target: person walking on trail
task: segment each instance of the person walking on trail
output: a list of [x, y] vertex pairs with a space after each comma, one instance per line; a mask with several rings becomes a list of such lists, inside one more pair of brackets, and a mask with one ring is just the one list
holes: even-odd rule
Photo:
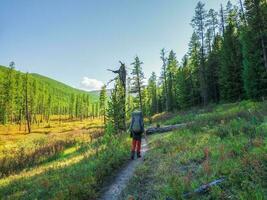
[[141, 157], [141, 144], [142, 134], [143, 134], [145, 130], [144, 129], [144, 124], [143, 115], [141, 111], [136, 111], [132, 113], [130, 128], [130, 135], [132, 138], [131, 156], [131, 158], [133, 161], [136, 153], [138, 159], [139, 158]]

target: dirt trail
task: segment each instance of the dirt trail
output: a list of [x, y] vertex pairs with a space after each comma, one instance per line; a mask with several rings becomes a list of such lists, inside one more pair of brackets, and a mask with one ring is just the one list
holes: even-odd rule
[[143, 138], [142, 143], [142, 147], [141, 151], [142, 157], [141, 159], [136, 159], [132, 161], [129, 162], [123, 169], [119, 171], [119, 172], [115, 177], [113, 182], [112, 180], [112, 184], [108, 186], [106, 191], [104, 193], [100, 199], [101, 200], [114, 200], [118, 199], [119, 196], [123, 190], [127, 185], [130, 179], [133, 175], [136, 168], [143, 160], [144, 156], [148, 149], [148, 145], [146, 141]]

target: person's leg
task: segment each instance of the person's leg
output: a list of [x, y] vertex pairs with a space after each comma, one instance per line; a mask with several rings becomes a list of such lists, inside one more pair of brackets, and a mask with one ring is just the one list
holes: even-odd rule
[[134, 138], [132, 141], [131, 155], [131, 157], [132, 161], [134, 158], [135, 151], [137, 143], [137, 142]]
[[140, 158], [141, 156], [141, 140], [138, 140], [137, 143], [137, 157]]

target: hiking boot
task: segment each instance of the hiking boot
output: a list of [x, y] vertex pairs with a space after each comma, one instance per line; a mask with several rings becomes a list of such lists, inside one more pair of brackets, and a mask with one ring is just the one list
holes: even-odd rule
[[137, 157], [140, 158], [141, 158], [141, 153], [139, 152], [137, 152]]
[[136, 151], [132, 151], [131, 154], [131, 160], [134, 160], [135, 152]]

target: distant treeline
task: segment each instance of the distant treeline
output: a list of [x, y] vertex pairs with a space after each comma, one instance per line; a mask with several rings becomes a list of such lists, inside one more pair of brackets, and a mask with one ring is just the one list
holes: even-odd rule
[[77, 119], [81, 120], [84, 118], [99, 116], [99, 105], [95, 98], [91, 95], [89, 93], [72, 88], [61, 83], [37, 74], [22, 73], [14, 69], [14, 63], [11, 63], [8, 68], [0, 66], [0, 124], [14, 123], [21, 124], [27, 121], [31, 124], [36, 123], [49, 122], [52, 116], [56, 115], [56, 119]]
[[[226, 5], [221, 5], [219, 12], [212, 9], [207, 11], [203, 2], [198, 2], [191, 24], [194, 31], [191, 38], [188, 51], [179, 63], [173, 50], [167, 52], [164, 48], [161, 52], [162, 68], [161, 74], [158, 78], [154, 72], [153, 72], [149, 79], [147, 87], [143, 84], [144, 76], [141, 65], [143, 64], [137, 56], [132, 66], [133, 66], [132, 76], [128, 78], [128, 95], [126, 103], [128, 113], [137, 108], [141, 108], [146, 116], [165, 111], [174, 111], [211, 103], [228, 102], [233, 102], [245, 99], [250, 99], [261, 100], [267, 96], [267, 0], [239, 0], [237, 5], [233, 5], [230, 1]], [[119, 127], [121, 123], [117, 117], [122, 111], [121, 106], [121, 84], [117, 81], [115, 88], [112, 93], [109, 109], [109, 116], [115, 127]], [[130, 95], [132, 91], [136, 91], [137, 95]]]

